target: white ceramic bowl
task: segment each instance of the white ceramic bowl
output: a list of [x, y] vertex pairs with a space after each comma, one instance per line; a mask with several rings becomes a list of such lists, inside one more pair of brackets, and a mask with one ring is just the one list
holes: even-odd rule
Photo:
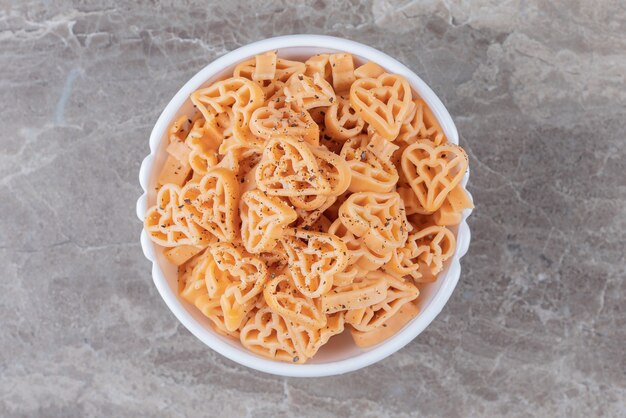
[[[162, 253], [162, 249], [151, 241], [144, 230], [141, 235], [141, 243], [144, 254], [152, 263], [153, 280], [161, 296], [177, 318], [190, 332], [215, 351], [240, 364], [264, 372], [286, 376], [309, 377], [336, 375], [360, 369], [387, 357], [403, 347], [421, 333], [441, 311], [451, 295], [459, 279], [461, 270], [459, 260], [467, 251], [470, 240], [470, 231], [466, 221], [471, 211], [466, 210], [457, 231], [457, 249], [436, 282], [422, 287], [419, 299], [420, 313], [393, 337], [371, 348], [363, 349], [356, 346], [347, 332], [333, 338], [307, 364], [290, 364], [263, 358], [247, 350], [238, 342], [217, 334], [210, 326], [210, 320], [205, 317], [193, 306], [180, 299], [177, 294], [177, 268], [168, 263]], [[165, 108], [156, 123], [150, 137], [150, 154], [143, 160], [139, 175], [140, 183], [144, 192], [137, 202], [137, 216], [143, 221], [147, 208], [156, 202], [155, 183], [166, 156], [167, 130], [171, 123], [181, 114], [190, 113], [192, 106], [189, 97], [193, 91], [231, 73], [236, 64], [268, 50], [277, 50], [280, 57], [291, 59], [304, 59], [319, 53], [350, 52], [359, 62], [372, 61], [384, 67], [388, 72], [400, 74], [408, 80], [414, 90], [423, 98], [439, 121], [450, 143], [458, 144], [458, 133], [449, 113], [433, 91], [414, 73], [401, 63], [380, 51], [356, 42], [334, 37], [314, 35], [293, 35], [262, 40], [239, 48], [217, 59], [201, 70], [183, 86]], [[462, 180], [465, 187], [469, 176], [469, 171]]]

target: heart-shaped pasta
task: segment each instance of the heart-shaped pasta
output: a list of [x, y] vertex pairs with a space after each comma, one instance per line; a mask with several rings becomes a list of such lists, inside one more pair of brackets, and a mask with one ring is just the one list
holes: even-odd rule
[[320, 172], [323, 173], [324, 178], [329, 184], [330, 188], [328, 192], [314, 196], [306, 195], [298, 195], [290, 197], [290, 202], [298, 208], [310, 211], [320, 208], [328, 201], [328, 196], [338, 196], [345, 192], [350, 184], [351, 180], [351, 174], [350, 167], [344, 159], [322, 147], [309, 146], [310, 149], [314, 155]]
[[189, 155], [189, 163], [194, 171], [200, 174], [205, 175], [210, 168], [218, 164], [218, 150], [223, 138], [223, 130], [218, 126], [217, 117], [208, 121], [201, 119], [195, 122], [184, 143], [192, 149]]
[[344, 314], [341, 312], [333, 315], [328, 315], [328, 319], [325, 326], [321, 328], [313, 328], [298, 324], [287, 324], [300, 351], [308, 358], [313, 357], [322, 345], [326, 344], [331, 337], [344, 331]]
[[412, 112], [408, 117], [408, 121], [402, 124], [399, 132], [398, 139], [400, 141], [411, 143], [417, 139], [427, 139], [432, 141], [436, 146], [447, 142], [445, 135], [441, 126], [428, 106], [420, 97], [414, 101], [414, 106]]
[[341, 97], [337, 97], [333, 104], [327, 108], [324, 115], [325, 133], [335, 139], [344, 141], [352, 137], [359, 135], [363, 130], [365, 124], [363, 120], [351, 106], [348, 99]]
[[258, 137], [268, 140], [277, 137], [287, 136], [304, 138], [302, 139], [314, 145], [319, 144], [319, 127], [312, 119], [308, 111], [295, 109], [291, 104], [286, 102], [283, 95], [269, 101], [267, 105], [261, 107], [254, 111], [251, 118], [250, 127], [251, 132]]
[[226, 112], [227, 108], [231, 107], [235, 115], [238, 123], [236, 125], [240, 127], [246, 127], [249, 123], [252, 112], [263, 104], [264, 96], [262, 89], [257, 84], [252, 81], [242, 77], [232, 77], [227, 79], [217, 82], [208, 87], [197, 90], [191, 94], [191, 100], [198, 109], [203, 115], [206, 120], [210, 120], [219, 114]]
[[207, 88], [195, 91], [191, 96], [191, 100], [202, 113], [207, 121], [225, 113], [230, 113], [232, 134], [241, 141], [255, 145], [262, 145], [249, 128], [252, 112], [264, 103], [264, 93], [257, 83], [242, 77], [232, 77], [216, 83]]
[[420, 292], [417, 287], [408, 281], [384, 273], [379, 271], [369, 272], [366, 279], [378, 279], [382, 278], [386, 283], [387, 290], [385, 299], [380, 302], [367, 307], [363, 309], [356, 309], [349, 312], [345, 315], [346, 322], [350, 323], [354, 329], [363, 332], [368, 332], [380, 327], [400, 309], [405, 304], [417, 298]]
[[421, 277], [415, 281], [422, 282], [431, 282], [435, 280], [437, 275], [443, 268], [443, 263], [453, 255], [456, 247], [456, 239], [452, 231], [444, 226], [439, 226], [433, 225], [420, 230], [410, 235], [408, 241], [414, 242], [413, 246], [415, 250], [412, 254], [412, 261], [418, 264]]
[[283, 234], [286, 227], [297, 219], [296, 211], [278, 197], [267, 195], [259, 190], [250, 190], [243, 194], [240, 201], [241, 231], [244, 246], [250, 253], [258, 253], [270, 251], [274, 248], [278, 240]]
[[[351, 181], [348, 189], [353, 192], [362, 192], [367, 191], [381, 193], [390, 192], [394, 187], [398, 179], [398, 172], [388, 158], [381, 158], [374, 152], [375, 144], [365, 135], [360, 135], [347, 140], [341, 151], [341, 156], [346, 160], [351, 172]], [[389, 142], [383, 139], [379, 140]]]
[[199, 183], [187, 183], [181, 193], [181, 201], [183, 209], [188, 217], [222, 241], [233, 241], [236, 237], [238, 217], [237, 210], [239, 187], [235, 174], [230, 170], [220, 167], [214, 167], [209, 170]]
[[[391, 259], [392, 251], [387, 251], [381, 254], [372, 250], [364, 243], [364, 239], [356, 236], [342, 223], [341, 219], [336, 219], [328, 229], [328, 233], [335, 235], [341, 239], [345, 243], [348, 250], [349, 258], [348, 266], [357, 268], [359, 272], [366, 272], [378, 269], [387, 263]], [[349, 276], [353, 274], [349, 270], [352, 268], [348, 268], [342, 273], [337, 273], [336, 277], [345, 273]]]
[[405, 245], [394, 250], [389, 261], [384, 267], [384, 271], [395, 276], [402, 277], [411, 276], [415, 281], [419, 281], [422, 275], [419, 271], [418, 255], [424, 250], [419, 248], [415, 239], [414, 240], [415, 234], [410, 234], [407, 239]]
[[290, 137], [273, 138], [266, 144], [261, 161], [256, 171], [256, 181], [259, 189], [271, 195], [288, 196], [329, 195], [332, 190], [331, 185], [321, 171], [316, 156], [306, 143]]
[[258, 310], [247, 322], [240, 331], [240, 340], [243, 345], [250, 350], [262, 356], [290, 363], [304, 363], [307, 359], [296, 342], [288, 326], [287, 322], [283, 317], [267, 306]]
[[[211, 280], [219, 275], [219, 271], [213, 259], [208, 251], [205, 252], [190, 260], [179, 269], [179, 278], [180, 296], [186, 301], [195, 306], [207, 317], [211, 320], [215, 328], [219, 333], [233, 337], [238, 338], [239, 333], [229, 331], [225, 325], [224, 316], [220, 302], [220, 295], [225, 288], [226, 283], [220, 283], [218, 290], [215, 286], [216, 280]], [[210, 295], [207, 285], [207, 283], [213, 289]]]
[[350, 103], [360, 117], [374, 128], [376, 132], [386, 139], [392, 141], [398, 136], [401, 126], [412, 106], [412, 94], [409, 84], [402, 76], [385, 73], [376, 78], [365, 78], [357, 79], [350, 88]]
[[210, 235], [186, 216], [182, 210], [181, 188], [173, 184], [166, 184], [161, 187], [157, 195], [157, 204], [149, 208], [144, 221], [144, 227], [152, 241], [159, 245], [166, 247], [175, 247], [181, 245], [208, 245]]
[[261, 259], [244, 253], [244, 251], [230, 243], [220, 242], [209, 245], [209, 250], [227, 284], [220, 297], [220, 303], [224, 316], [224, 323], [227, 330], [232, 332], [239, 328], [243, 320], [254, 304], [257, 296], [261, 294], [268, 275], [267, 267]]
[[468, 167], [468, 158], [463, 149], [457, 145], [447, 144], [436, 146], [431, 142], [426, 140], [420, 140], [408, 146], [403, 152], [401, 161], [402, 169], [409, 184], [415, 193], [422, 208], [429, 213], [436, 211], [443, 203], [449, 192], [460, 183]]
[[401, 247], [407, 239], [408, 233], [408, 227], [403, 205], [399, 195], [395, 192], [384, 193], [361, 192], [352, 194], [342, 205], [339, 210], [339, 218], [349, 231], [364, 239], [364, 243], [373, 251], [380, 254], [389, 253], [395, 248]]
[[312, 108], [330, 106], [336, 99], [335, 93], [332, 87], [323, 77], [316, 73], [312, 78], [301, 73], [296, 73], [290, 77], [283, 89], [287, 102], [295, 104], [296, 108], [300, 110], [305, 109], [307, 110]]
[[329, 291], [333, 284], [333, 276], [346, 268], [348, 261], [348, 254], [346, 245], [336, 236], [325, 233], [295, 229], [291, 235], [280, 238], [289, 259], [289, 266], [295, 285], [302, 294], [311, 298], [316, 298]]
[[320, 298], [313, 299], [302, 294], [287, 273], [273, 278], [265, 287], [263, 294], [267, 305], [287, 320], [299, 325], [317, 329], [324, 327], [327, 320], [326, 316], [322, 311], [320, 305]]

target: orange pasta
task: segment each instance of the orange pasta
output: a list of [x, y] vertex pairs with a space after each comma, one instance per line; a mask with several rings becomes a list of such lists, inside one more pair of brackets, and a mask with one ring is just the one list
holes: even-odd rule
[[362, 62], [348, 53], [318, 54], [303, 62], [282, 59], [276, 51], [270, 51], [239, 63], [231, 75], [191, 93], [190, 99], [195, 108], [193, 114], [177, 116], [167, 133], [167, 157], [159, 174], [156, 200], [146, 213], [144, 229], [169, 262], [179, 267], [179, 295], [208, 318], [217, 333], [235, 339], [252, 352], [271, 359], [300, 364], [315, 355], [333, 336], [348, 331], [358, 347], [369, 347], [390, 338], [418, 315], [419, 287], [437, 279], [455, 252], [456, 240], [453, 226], [461, 223], [463, 211], [474, 206], [460, 183], [469, 164], [463, 149], [448, 142], [442, 127], [424, 100], [412, 91], [408, 81], [372, 62]]

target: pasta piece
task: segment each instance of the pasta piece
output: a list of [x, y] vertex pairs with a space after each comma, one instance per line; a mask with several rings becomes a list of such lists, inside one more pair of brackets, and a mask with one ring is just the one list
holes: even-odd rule
[[144, 227], [152, 241], [159, 245], [166, 247], [175, 247], [181, 245], [208, 245], [209, 239], [208, 233], [187, 218], [181, 210], [181, 190], [176, 184], [167, 184], [161, 187], [157, 195], [157, 204], [149, 208], [144, 221]]
[[181, 207], [188, 217], [208, 231], [220, 240], [230, 242], [234, 240], [237, 232], [238, 215], [237, 210], [239, 195], [239, 185], [234, 173], [226, 168], [214, 167], [205, 175], [199, 183], [189, 183], [181, 190]]
[[284, 136], [299, 137], [316, 146], [319, 142], [319, 128], [306, 110], [296, 110], [291, 105], [285, 101], [285, 97], [277, 97], [253, 112], [251, 119], [250, 128], [254, 135], [267, 140], [274, 138]]
[[295, 229], [291, 235], [284, 236], [281, 240], [289, 259], [289, 266], [295, 285], [302, 294], [312, 298], [316, 298], [329, 291], [333, 283], [333, 275], [343, 271], [347, 266], [348, 258], [347, 247], [340, 239], [333, 235], [298, 229]]
[[300, 73], [295, 73], [288, 81], [284, 88], [284, 93], [286, 98], [286, 102], [295, 104], [298, 110], [330, 106], [336, 99], [335, 93], [331, 85], [318, 74], [314, 74], [312, 78]]
[[350, 323], [355, 330], [363, 332], [369, 332], [382, 326], [385, 322], [396, 314], [402, 306], [416, 299], [419, 295], [419, 291], [417, 287], [409, 282], [378, 271], [374, 271], [369, 273], [365, 278], [372, 279], [382, 278], [386, 281], [387, 287], [387, 295], [384, 300], [379, 303], [370, 306], [363, 309], [353, 311], [357, 315], [346, 315], [346, 322]]
[[208, 251], [192, 259], [179, 269], [179, 277], [180, 295], [182, 299], [197, 307], [200, 312], [210, 319], [215, 330], [224, 335], [238, 338], [238, 332], [231, 332], [227, 330], [224, 322], [224, 318], [219, 299], [209, 295], [205, 275]]
[[255, 353], [265, 357], [291, 363], [304, 363], [307, 358], [301, 350], [299, 346], [294, 339], [284, 318], [277, 313], [272, 311], [268, 306], [258, 310], [255, 315], [251, 317], [241, 330], [240, 335], [240, 340], [243, 346]]
[[179, 266], [183, 264], [191, 258], [200, 252], [204, 249], [202, 246], [182, 245], [177, 246], [169, 248], [164, 251], [164, 255], [173, 265]]
[[333, 54], [329, 56], [329, 60], [332, 70], [333, 87], [336, 92], [348, 91], [355, 80], [354, 69], [354, 64], [352, 55], [347, 53], [339, 53], [337, 54]]
[[180, 142], [184, 141], [188, 134], [190, 129], [193, 124], [193, 120], [186, 115], [181, 115], [170, 127], [168, 133], [168, 138], [170, 143], [175, 142]]
[[435, 146], [428, 140], [420, 140], [407, 147], [402, 154], [402, 169], [422, 208], [428, 212], [433, 212], [440, 208], [450, 191], [460, 183], [468, 167], [468, 159], [463, 149], [458, 146], [450, 144]]
[[331, 193], [332, 188], [330, 183], [320, 169], [316, 155], [305, 143], [291, 137], [273, 138], [268, 142], [263, 152], [263, 156], [259, 166], [256, 171], [256, 181], [259, 189], [271, 195], [291, 197], [296, 196], [306, 196], [327, 195]]
[[361, 192], [352, 194], [342, 205], [339, 210], [339, 218], [349, 231], [359, 237], [363, 237], [366, 245], [376, 253], [387, 253], [403, 245], [407, 238], [408, 234], [407, 220], [400, 197], [397, 193], [381, 193]]
[[226, 107], [232, 107], [233, 112], [237, 115], [241, 115], [244, 120], [241, 121], [242, 125], [249, 122], [250, 115], [254, 110], [262, 105], [264, 100], [264, 94], [260, 87], [255, 83], [242, 77], [232, 77], [218, 82], [217, 82], [206, 88], [200, 89], [191, 94], [191, 100], [198, 109], [203, 115], [206, 120], [210, 120], [219, 114], [226, 112]]
[[297, 324], [287, 324], [299, 349], [307, 358], [311, 358], [316, 354], [320, 347], [327, 343], [332, 336], [342, 333], [344, 330], [344, 317], [343, 313], [339, 313], [332, 315], [328, 315], [328, 319], [326, 325], [321, 328], [312, 328]]
[[367, 332], [363, 332], [352, 329], [351, 334], [356, 345], [362, 348], [370, 347], [380, 343], [386, 340], [398, 332], [419, 313], [419, 309], [415, 303], [404, 303], [395, 314], [385, 321], [384, 326], [375, 329]]
[[217, 119], [215, 118], [210, 121], [202, 120], [197, 120], [184, 142], [190, 149], [188, 157], [189, 164], [195, 173], [206, 174], [209, 169], [218, 164], [218, 148], [223, 138], [223, 134], [218, 126]]
[[229, 107], [232, 108], [234, 118], [232, 126], [234, 135], [244, 140], [254, 142], [256, 138], [250, 131], [249, 125], [253, 112], [258, 108], [263, 105], [264, 99], [264, 94], [261, 88], [254, 82], [242, 77], [232, 77], [213, 84], [209, 87], [197, 90], [191, 96], [191, 100], [203, 115], [206, 120], [210, 120], [220, 114], [226, 112]]
[[398, 136], [401, 126], [412, 106], [412, 94], [409, 84], [402, 76], [385, 73], [376, 78], [367, 78], [357, 79], [350, 88], [350, 103], [362, 119], [372, 126], [375, 131], [385, 139], [392, 141]]
[[417, 139], [427, 139], [431, 141], [436, 145], [440, 145], [447, 142], [445, 135], [441, 126], [426, 103], [420, 97], [414, 101], [415, 106], [407, 122], [402, 123], [398, 137], [399, 140], [410, 144]]
[[331, 65], [329, 61], [329, 54], [318, 54], [309, 58], [305, 63], [306, 70], [305, 71], [305, 75], [312, 77], [316, 74], [320, 74], [326, 81], [331, 82], [332, 80], [332, 72]]
[[171, 156], [175, 158], [182, 163], [187, 163], [189, 159], [189, 155], [191, 150], [184, 142], [176, 141], [170, 143], [166, 149], [167, 153]]
[[412, 243], [412, 262], [419, 265], [419, 277], [414, 277], [417, 282], [431, 282], [436, 280], [436, 276], [443, 268], [443, 263], [453, 255], [456, 247], [456, 239], [452, 231], [445, 227], [441, 226], [431, 226], [414, 233], [409, 236], [408, 241]]
[[324, 118], [325, 128], [324, 132], [332, 138], [344, 141], [360, 134], [364, 127], [364, 121], [358, 116], [356, 112], [351, 106], [349, 100], [338, 96], [334, 103], [326, 110]]
[[387, 295], [387, 281], [382, 277], [377, 277], [370, 279], [365, 279], [349, 285], [335, 288], [321, 297], [321, 305], [323, 312], [328, 314], [348, 310], [363, 309], [375, 304], [379, 303], [386, 299]]
[[319, 172], [324, 176], [324, 180], [328, 182], [330, 187], [328, 191], [315, 196], [300, 194], [294, 196], [290, 196], [290, 202], [298, 208], [310, 211], [320, 208], [327, 202], [329, 196], [338, 196], [345, 192], [349, 186], [351, 181], [351, 173], [350, 168], [344, 159], [329, 151], [322, 147], [311, 147], [310, 148], [315, 157], [318, 167]]
[[268, 277], [268, 270], [263, 261], [257, 257], [247, 254], [241, 249], [230, 243], [221, 242], [209, 245], [209, 251], [217, 264], [217, 268], [225, 275], [228, 283], [220, 297], [220, 304], [224, 317], [224, 323], [227, 330], [232, 332], [238, 329], [255, 302], [257, 297], [262, 293], [264, 285]]
[[[341, 276], [340, 281], [344, 283], [348, 280], [343, 273], [349, 277], [366, 272], [375, 270], [386, 264], [390, 259], [392, 255], [392, 251], [387, 251], [381, 254], [377, 253], [366, 246], [363, 238], [358, 238], [342, 223], [341, 219], [336, 219], [328, 229], [328, 233], [335, 235], [341, 239], [347, 246], [349, 258], [348, 265], [351, 267], [342, 273], [337, 273], [334, 277]], [[352, 269], [356, 269], [357, 273], [351, 272]], [[339, 283], [334, 284], [339, 285]]]
[[234, 113], [241, 115], [245, 120], [241, 122], [248, 122], [253, 111], [263, 104], [263, 92], [259, 86], [251, 81], [242, 77], [231, 77], [213, 84], [208, 87], [194, 91], [191, 95], [191, 100], [202, 114], [206, 120], [211, 120], [215, 116], [226, 111], [226, 107], [232, 107]]
[[360, 79], [361, 78], [376, 78], [385, 73], [384, 69], [374, 62], [368, 61], [367, 63], [360, 66], [354, 70], [354, 74], [356, 78]]
[[252, 74], [252, 80], [256, 81], [273, 80], [276, 74], [277, 57], [275, 51], [271, 51], [263, 54], [259, 54], [255, 56], [255, 66], [254, 71]]
[[468, 195], [460, 184], [450, 191], [441, 207], [433, 215], [433, 219], [437, 225], [446, 226], [457, 225], [461, 222], [464, 209], [473, 208], [474, 206]]
[[169, 154], [168, 157], [159, 175], [157, 182], [160, 185], [173, 184], [180, 187], [185, 183], [191, 173], [192, 169], [188, 162], [189, 161], [181, 161]]
[[259, 190], [252, 190], [244, 193], [241, 198], [240, 207], [240, 211], [242, 224], [241, 229], [242, 237], [245, 248], [252, 253], [258, 253], [271, 251], [275, 246], [278, 240], [283, 234], [286, 227], [297, 219], [296, 211], [288, 205], [282, 201], [279, 197], [266, 195]]
[[319, 298], [313, 299], [302, 294], [295, 285], [292, 279], [287, 275], [280, 275], [271, 280], [267, 285], [263, 291], [264, 298], [268, 306], [287, 320], [299, 325], [303, 325], [310, 328], [321, 328], [326, 325], [327, 317], [322, 311]]
[[351, 181], [348, 189], [353, 192], [374, 192], [381, 193], [390, 192], [394, 187], [398, 179], [398, 172], [388, 158], [379, 158], [374, 151], [376, 146], [373, 142], [369, 142], [369, 138], [363, 134], [348, 140], [344, 145], [341, 151], [341, 156], [346, 160], [351, 172]]

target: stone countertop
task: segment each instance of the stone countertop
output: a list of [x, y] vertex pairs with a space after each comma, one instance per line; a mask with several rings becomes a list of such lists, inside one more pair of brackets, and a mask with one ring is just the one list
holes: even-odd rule
[[[296, 2], [260, 2], [254, 6], [231, 0], [222, 2], [156, 0], [138, 5], [105, 1], [0, 2], [0, 211], [0, 315], [0, 416], [219, 416], [277, 417], [542, 416], [626, 416], [626, 105], [626, 7], [622, 1], [482, 1], [473, 3], [452, 1]], [[280, 378], [248, 370], [212, 352], [178, 323], [156, 292], [138, 241], [141, 225], [134, 214], [135, 202], [141, 191], [137, 179], [140, 162], [148, 152], [148, 135], [161, 110], [187, 79], [218, 55], [261, 38], [290, 33], [318, 33], [348, 37], [385, 51], [414, 69], [438, 94], [454, 118], [471, 161], [470, 187], [477, 207], [469, 221], [473, 238], [459, 285], [442, 313], [419, 337], [400, 352], [367, 369], [337, 377], [313, 379]]]

